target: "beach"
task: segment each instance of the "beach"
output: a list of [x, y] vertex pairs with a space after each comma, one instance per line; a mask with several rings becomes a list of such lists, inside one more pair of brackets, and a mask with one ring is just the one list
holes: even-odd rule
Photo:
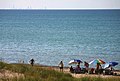
[[[72, 75], [72, 76], [76, 78], [89, 77], [99, 77], [106, 78], [110, 77], [119, 77], [120, 79], [120, 71], [120, 70], [115, 70], [112, 72], [117, 73], [117, 75], [116, 76], [115, 75], [111, 75], [97, 74], [87, 74], [89, 73], [82, 74], [84, 73], [80, 74], [72, 73], [70, 71], [70, 67], [64, 67], [63, 71], [64, 73], [68, 73]], [[51, 70], [55, 70], [59, 72], [60, 72], [59, 66], [48, 66], [40, 65], [40, 67], [47, 68]], [[119, 76], [117, 76], [118, 75], [119, 75]]]
[[[66, 73], [72, 75], [72, 77], [74, 77], [74, 78], [84, 78], [84, 77], [91, 77], [91, 78], [95, 78], [96, 77], [96, 78], [99, 78], [100, 77], [100, 78], [120, 78], [120, 70], [117, 70], [113, 72], [117, 73], [117, 75], [89, 74], [88, 73], [85, 73], [85, 74], [76, 74], [76, 73], [72, 73], [69, 71], [69, 67], [64, 67], [64, 69], [63, 69], [63, 73], [67, 74]], [[19, 77], [25, 77], [24, 74], [18, 73], [17, 72], [13, 72], [8, 70], [2, 70], [2, 71], [0, 70], [0, 78], [7, 77], [7, 78], [13, 78], [16, 77], [19, 78]], [[37, 67], [37, 68], [43, 68], [43, 69], [51, 70], [51, 71], [54, 70], [57, 71], [61, 73], [60, 70], [58, 66], [35, 65], [33, 66], [33, 69], [34, 67]], [[26, 65], [25, 63], [25, 66], [28, 66], [29, 64]], [[15, 64], [15, 65], [19, 65], [19, 64]], [[21, 65], [21, 64], [20, 65]]]

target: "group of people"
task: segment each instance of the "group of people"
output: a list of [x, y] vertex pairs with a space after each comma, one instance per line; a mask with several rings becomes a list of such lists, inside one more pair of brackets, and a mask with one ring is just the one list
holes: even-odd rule
[[[85, 66], [84, 71], [88, 73], [90, 70], [91, 72], [92, 73], [96, 72], [94, 73], [100, 73], [100, 75], [103, 71], [103, 69], [100, 63], [97, 63], [95, 70], [94, 68], [89, 69], [91, 68], [89, 68], [89, 62], [88, 64], [85, 60], [84, 63], [84, 68]], [[76, 67], [74, 69], [71, 65], [70, 70], [70, 72], [73, 73], [75, 72], [76, 73], [81, 71], [80, 62], [78, 62]], [[60, 61], [60, 63], [58, 65], [60, 69], [61, 72], [63, 72], [63, 68], [64, 66], [63, 61]], [[36, 60], [32, 59], [29, 61], [32, 66], [34, 65], [35, 61]], [[108, 71], [108, 68], [111, 72], [113, 70], [112, 66], [110, 66], [106, 68]]]
[[[75, 69], [71, 66], [70, 68], [70, 72], [74, 72], [74, 70], [79, 71], [81, 70], [80, 66], [80, 62], [79, 61]], [[64, 67], [63, 61], [60, 61], [60, 63], [58, 65], [60, 69], [60, 71], [64, 72], [63, 71], [63, 65]], [[89, 65], [85, 60], [84, 65], [85, 67], [88, 72]]]
[[[80, 66], [80, 62], [78, 62], [76, 67], [74, 69], [72, 66], [69, 68], [71, 73], [75, 73], [73, 72], [77, 73], [81, 72], [83, 69], [85, 73], [89, 73], [89, 72], [93, 74], [94, 73], [100, 73], [101, 74], [102, 73], [104, 69], [102, 67], [100, 63], [97, 63], [95, 70], [94, 68], [89, 68], [89, 62], [88, 64], [85, 60], [84, 62], [84, 68], [81, 68]], [[58, 65], [59, 65], [60, 71], [64, 72], [63, 71], [63, 67], [64, 65], [62, 60]], [[106, 69], [110, 68], [110, 70], [114, 69], [111, 67], [109, 67]]]
[[[71, 65], [70, 70], [70, 72], [73, 72], [71, 73], [76, 72], [80, 72], [81, 70], [80, 63], [79, 61], [77, 65], [74, 69]], [[88, 72], [89, 64], [85, 61], [84, 60], [85, 71]]]
[[84, 62], [84, 67], [86, 67], [81, 69], [80, 66], [80, 65], [79, 61], [77, 65], [74, 69], [71, 65], [70, 70], [70, 72], [75, 73], [73, 72], [77, 73], [81, 73], [80, 72], [84, 73], [88, 73], [93, 74], [93, 73], [97, 74], [101, 74], [105, 72], [102, 71], [105, 71], [106, 73], [106, 69], [109, 73], [106, 74], [113, 74], [113, 70], [114, 70], [112, 66], [110, 65], [106, 68], [103, 69], [100, 63], [97, 63], [96, 68], [89, 68], [89, 62], [88, 64], [85, 60]]

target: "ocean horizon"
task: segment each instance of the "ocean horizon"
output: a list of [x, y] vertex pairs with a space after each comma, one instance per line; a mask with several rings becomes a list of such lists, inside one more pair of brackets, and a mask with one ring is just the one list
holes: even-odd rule
[[[29, 63], [29, 61], [32, 57], [35, 61], [35, 63], [52, 66], [57, 66], [60, 61], [62, 60], [64, 64], [64, 66], [69, 66], [68, 62], [73, 59], [80, 59], [80, 60], [89, 62], [95, 59], [101, 59], [106, 62], [115, 61], [119, 63], [120, 63], [120, 14], [120, 10], [119, 9], [111, 10], [112, 9], [108, 10], [107, 9], [103, 10], [6, 10], [0, 9], [0, 58], [9, 63], [18, 63], [19, 60], [24, 60], [25, 63]], [[119, 64], [114, 68], [119, 69], [120, 69], [120, 64]], [[82, 67], [85, 64], [81, 64]]]

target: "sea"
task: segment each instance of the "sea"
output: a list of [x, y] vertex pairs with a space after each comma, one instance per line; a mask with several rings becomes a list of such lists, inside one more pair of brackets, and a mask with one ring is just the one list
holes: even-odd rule
[[[117, 10], [0, 10], [0, 60], [9, 63], [17, 63], [21, 61], [21, 59], [25, 63], [29, 63], [29, 61], [32, 57], [34, 59], [36, 64], [46, 65], [51, 66], [57, 66], [61, 60], [62, 62], [63, 60], [64, 66], [70, 66], [68, 61], [75, 59], [79, 59], [83, 61], [89, 62], [95, 59], [100, 59], [106, 62], [106, 63], [112, 61], [118, 62], [119, 64], [115, 66], [115, 68], [120, 69], [120, 11], [119, 9]], [[84, 65], [83, 63], [80, 65]]]

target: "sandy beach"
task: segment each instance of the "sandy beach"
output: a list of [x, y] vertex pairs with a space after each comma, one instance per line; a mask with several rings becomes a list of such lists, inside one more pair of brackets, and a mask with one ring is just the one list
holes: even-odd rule
[[[76, 78], [89, 77], [99, 77], [106, 78], [110, 77], [108, 78], [112, 77], [111, 78], [115, 77], [119, 77], [120, 79], [120, 70], [116, 70], [113, 72], [118, 74], [116, 75], [110, 75], [96, 74], [87, 74], [89, 73], [82, 74], [78, 74], [72, 73], [69, 71], [69, 67], [64, 67], [63, 71], [64, 73], [68, 73], [72, 75], [72, 76]], [[60, 70], [58, 66], [50, 66], [40, 65], [40, 67], [47, 68], [51, 70], [55, 70], [60, 72]]]
[[[84, 74], [79, 74], [71, 73], [69, 72], [69, 68], [67, 66], [65, 69], [64, 67], [64, 71], [65, 73], [69, 73], [74, 77], [78, 78], [87, 77], [100, 77], [104, 78], [113, 77], [119, 77], [120, 79], [120, 76], [107, 75], [99, 74], [86, 74], [88, 73]], [[118, 70], [113, 72], [117, 73], [117, 75], [120, 75], [120, 71]], [[59, 68], [57, 67], [52, 67], [53, 69], [59, 71]]]

